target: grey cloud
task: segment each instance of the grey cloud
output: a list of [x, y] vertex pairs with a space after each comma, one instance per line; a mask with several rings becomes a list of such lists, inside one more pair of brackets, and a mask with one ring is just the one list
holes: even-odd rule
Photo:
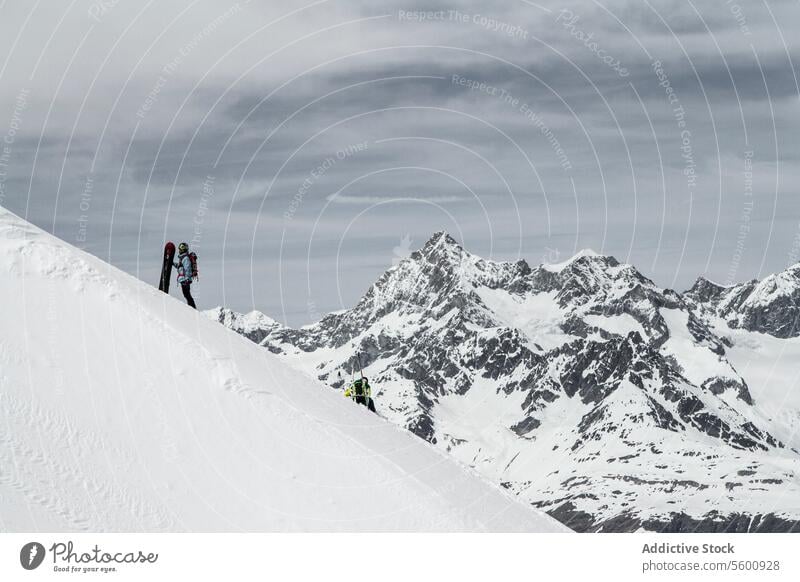
[[[675, 38], [644, 2], [629, 0], [603, 2], [631, 32], [593, 2], [542, 2], [551, 13], [517, 1], [496, 6], [471, 0], [448, 2], [411, 1], [331, 3], [266, 26], [297, 7], [292, 2], [253, 3], [192, 50], [169, 77], [145, 116], [136, 115], [164, 68], [197, 32], [227, 8], [210, 2], [199, 4], [168, 31], [163, 27], [188, 4], [179, 2], [142, 15], [131, 36], [121, 36], [142, 6], [121, 2], [86, 40], [87, 52], [73, 53], [89, 26], [73, 13], [53, 38], [36, 74], [29, 79], [37, 55], [56, 22], [34, 20], [1, 79], [7, 89], [0, 97], [0, 135], [4, 134], [18, 87], [32, 88], [4, 185], [4, 205], [76, 243], [79, 219], [85, 215], [88, 238], [82, 246], [149, 281], [163, 238], [195, 239], [203, 260], [202, 304], [225, 302], [238, 309], [258, 308], [295, 324], [309, 321], [308, 300], [321, 312], [348, 305], [393, 261], [392, 249], [408, 234], [416, 247], [432, 232], [445, 227], [476, 252], [499, 259], [527, 258], [534, 262], [553, 249], [564, 255], [583, 245], [631, 259], [662, 284], [690, 282], [702, 269], [727, 274], [741, 218], [743, 151], [753, 149], [757, 204], [739, 276], [754, 276], [766, 252], [766, 269], [780, 269], [800, 221], [796, 190], [800, 177], [794, 163], [800, 156], [794, 62], [800, 54], [788, 27], [800, 14], [794, 2], [769, 2], [788, 44], [785, 48], [768, 11], [758, 3], [742, 3], [748, 36], [724, 2], [705, 0], [694, 3], [715, 36], [711, 38], [687, 1], [649, 0], [677, 34]], [[472, 22], [400, 22], [397, 10], [451, 10], [484, 15], [524, 28], [530, 38], [510, 38]], [[698, 185], [693, 194], [687, 187], [681, 130], [646, 52], [661, 60], [686, 113]], [[556, 20], [560, 8], [569, 8], [607, 54], [618, 56], [630, 74], [622, 77]], [[453, 83], [453, 74], [504, 90], [510, 99]], [[0, 31], [15, 28], [27, 14], [20, 5], [0, 19]], [[56, 94], [60, 73], [74, 55], [76, 64]], [[366, 148], [338, 159], [337, 152], [357, 144]], [[212, 176], [213, 196], [203, 198], [203, 183]], [[85, 193], [88, 176], [94, 181], [90, 198]], [[354, 21], [386, 13], [389, 18]], [[316, 172], [331, 157], [336, 163]]]

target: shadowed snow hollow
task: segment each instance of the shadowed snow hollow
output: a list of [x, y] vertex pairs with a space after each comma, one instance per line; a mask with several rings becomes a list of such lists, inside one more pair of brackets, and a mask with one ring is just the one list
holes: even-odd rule
[[279, 361], [275, 356], [147, 285], [45, 233], [0, 208], [0, 299], [3, 305], [0, 326], [0, 531], [342, 530], [492, 530], [563, 531], [562, 525], [518, 502], [410, 434], [367, 412]]

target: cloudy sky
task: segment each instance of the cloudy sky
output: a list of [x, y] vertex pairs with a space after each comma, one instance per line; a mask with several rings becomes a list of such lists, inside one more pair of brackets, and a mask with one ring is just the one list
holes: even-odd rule
[[685, 289], [700, 273], [725, 284], [765, 275], [800, 259], [800, 105], [797, 1], [655, 0], [455, 2], [370, 0], [264, 1], [6, 0], [0, 8], [0, 205], [155, 285], [164, 240], [193, 241], [201, 260], [201, 279], [194, 292], [202, 308], [222, 304], [244, 311], [257, 308], [290, 325], [306, 324], [326, 312], [352, 305], [380, 273], [444, 228], [476, 254], [500, 260], [561, 261], [586, 246], [632, 263], [662, 286]]

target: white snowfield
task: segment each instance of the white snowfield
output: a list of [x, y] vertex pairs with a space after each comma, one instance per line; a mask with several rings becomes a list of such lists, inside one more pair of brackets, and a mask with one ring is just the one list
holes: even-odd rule
[[[0, 531], [375, 531], [568, 531], [563, 525], [521, 503], [414, 436], [359, 407], [285, 364], [262, 348], [151, 287], [0, 209]], [[154, 253], [154, 282], [160, 254]]]

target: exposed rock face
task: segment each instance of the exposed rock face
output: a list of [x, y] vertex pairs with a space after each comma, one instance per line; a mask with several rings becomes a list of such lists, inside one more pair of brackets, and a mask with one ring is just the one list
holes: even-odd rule
[[704, 307], [713, 314], [725, 320], [730, 327], [768, 334], [780, 338], [800, 337], [800, 263], [780, 273], [768, 276], [761, 281], [753, 281], [729, 287], [722, 287], [712, 283], [701, 277], [687, 293], [687, 297], [698, 305]]
[[[702, 279], [685, 295], [660, 288], [630, 265], [587, 251], [562, 264], [531, 267], [524, 261], [509, 263], [487, 261], [467, 252], [446, 233], [436, 233], [422, 248], [382, 275], [353, 309], [326, 316], [316, 324], [295, 331], [269, 322], [259, 332], [250, 329], [245, 334], [274, 352], [293, 356], [335, 389], [360, 365], [376, 391], [379, 413], [472, 466], [491, 479], [577, 529], [595, 531], [669, 530], [738, 528], [744, 516], [761, 516], [756, 530], [786, 531], [800, 514], [800, 484], [791, 476], [800, 466], [798, 456], [770, 432], [770, 422], [759, 411], [747, 383], [726, 357], [732, 342], [716, 330], [714, 318], [724, 317], [733, 326], [788, 337], [796, 335], [789, 306], [797, 297], [796, 272], [776, 277], [774, 285], [754, 282], [728, 289]], [[744, 468], [752, 473], [732, 484], [731, 475]], [[236, 316], [222, 322], [235, 328]], [[778, 499], [795, 499], [775, 508]]]

